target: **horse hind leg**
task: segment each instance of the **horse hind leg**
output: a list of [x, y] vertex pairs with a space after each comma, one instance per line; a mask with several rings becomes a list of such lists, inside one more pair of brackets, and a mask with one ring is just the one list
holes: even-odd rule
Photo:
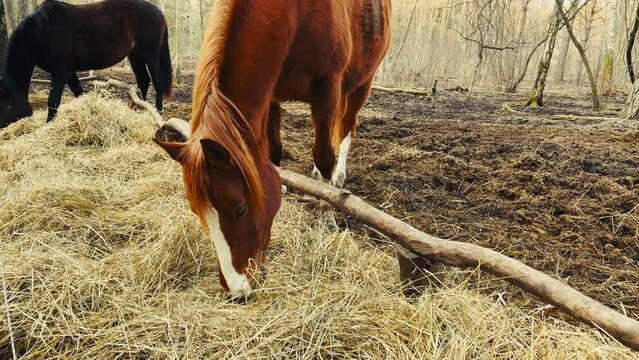
[[128, 57], [130, 63], [133, 71], [135, 75], [137, 84], [142, 96], [143, 100], [146, 100], [149, 86], [151, 81], [144, 58], [140, 52], [139, 48], [134, 48], [130, 53]]
[[343, 187], [346, 180], [346, 168], [350, 145], [356, 129], [358, 122], [359, 113], [368, 99], [372, 82], [369, 82], [358, 88], [348, 96], [346, 107], [346, 111], [342, 119], [341, 128], [341, 142], [339, 149], [338, 161], [334, 172], [333, 173], [331, 181], [333, 185], [339, 188]]
[[163, 109], [163, 91], [161, 77], [161, 71], [160, 66], [159, 55], [151, 55], [147, 54], [146, 58], [148, 68], [155, 91], [156, 95], [156, 109], [161, 113]]
[[76, 98], [80, 96], [84, 93], [81, 83], [76, 73], [72, 73], [68, 78], [67, 80], [67, 84], [69, 87], [71, 91]]
[[272, 102], [269, 109], [268, 128], [269, 154], [271, 162], [276, 166], [280, 167], [283, 155], [283, 148], [281, 138], [281, 109], [280, 104], [276, 102]]
[[[275, 102], [271, 102], [268, 115], [267, 126], [269, 146], [269, 154], [271, 162], [277, 167], [281, 166], [281, 163], [283, 155], [283, 148], [281, 138], [281, 107], [279, 103]], [[281, 190], [282, 195], [284, 195], [288, 192], [288, 188], [284, 185], [282, 185]]]

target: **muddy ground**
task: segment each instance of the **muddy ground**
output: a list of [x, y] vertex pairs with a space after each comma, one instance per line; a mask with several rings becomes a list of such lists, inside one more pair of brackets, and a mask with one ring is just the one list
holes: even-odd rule
[[[623, 94], [605, 98], [608, 110], [596, 113], [591, 110], [588, 94], [547, 93], [547, 108], [527, 109], [516, 103], [525, 98], [525, 94], [478, 94], [471, 97], [454, 89], [440, 89], [436, 97], [374, 91], [363, 113], [348, 165], [347, 187], [368, 202], [430, 234], [453, 240], [473, 243], [494, 249], [562, 279], [579, 290], [615, 308], [639, 316], [639, 124], [610, 119], [558, 121], [551, 118], [557, 114], [612, 117], [623, 102]], [[302, 104], [285, 104], [283, 131], [285, 151], [284, 167], [308, 175], [313, 167], [311, 155], [312, 133], [309, 108]], [[166, 105], [165, 116], [189, 119], [192, 76], [176, 87], [173, 101]], [[341, 225], [359, 231], [369, 231], [352, 219], [341, 219]], [[33, 100], [41, 109], [47, 102], [42, 95]], [[109, 75], [132, 81], [132, 77], [119, 73]], [[512, 111], [501, 110], [504, 103], [508, 103]]]

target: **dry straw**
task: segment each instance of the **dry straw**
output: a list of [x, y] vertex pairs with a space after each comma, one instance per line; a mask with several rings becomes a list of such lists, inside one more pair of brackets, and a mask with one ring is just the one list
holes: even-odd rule
[[[105, 93], [92, 93], [64, 104], [54, 124], [43, 125], [45, 114], [40, 112], [0, 133], [0, 252], [8, 298], [0, 303], [0, 358], [12, 358], [12, 343], [24, 359], [83, 359], [148, 358], [171, 359], [354, 358], [377, 359], [631, 359], [635, 355], [598, 332], [551, 319], [543, 319], [525, 310], [501, 303], [468, 288], [468, 273], [452, 272], [445, 287], [410, 303], [399, 294], [398, 272], [393, 254], [352, 232], [331, 234], [319, 227], [302, 199], [288, 196], [276, 221], [268, 278], [254, 300], [243, 306], [227, 302], [217, 282], [217, 264], [211, 246], [185, 203], [179, 168], [149, 141], [155, 124], [149, 115], [131, 110]], [[12, 326], [9, 331], [6, 313]]]

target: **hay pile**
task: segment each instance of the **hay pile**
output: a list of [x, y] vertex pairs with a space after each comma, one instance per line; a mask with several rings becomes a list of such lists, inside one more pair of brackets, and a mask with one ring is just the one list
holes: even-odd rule
[[448, 277], [449, 287], [427, 295], [412, 304], [400, 297], [396, 261], [388, 251], [366, 245], [360, 235], [351, 233], [330, 234], [315, 225], [314, 216], [305, 210], [303, 200], [288, 196], [275, 225], [268, 279], [254, 300], [243, 306], [227, 302], [218, 284], [216, 261], [210, 244], [185, 202], [179, 168], [150, 141], [154, 123], [148, 114], [133, 111], [106, 94], [93, 93], [63, 105], [55, 123], [43, 126], [44, 112], [0, 132], [0, 255], [9, 303], [0, 300], [0, 359], [11, 358], [11, 338], [24, 359], [203, 358], [362, 358], [383, 359], [604, 358], [615, 359], [632, 358], [634, 354], [596, 332], [550, 319], [543, 319], [467, 289], [465, 284], [475, 278], [459, 271]]

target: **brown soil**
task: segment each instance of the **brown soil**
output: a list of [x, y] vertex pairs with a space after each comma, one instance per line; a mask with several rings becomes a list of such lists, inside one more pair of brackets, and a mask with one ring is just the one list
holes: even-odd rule
[[[623, 309], [637, 318], [639, 314], [639, 148], [639, 124], [617, 120], [559, 121], [550, 119], [554, 114], [572, 114], [592, 116], [613, 116], [624, 96], [604, 99], [613, 109], [603, 113], [591, 112], [588, 94], [546, 94], [547, 108], [524, 109], [516, 103], [525, 98], [524, 94], [478, 94], [469, 98], [462, 92], [441, 90], [436, 98], [403, 94], [374, 92], [365, 108], [349, 160], [347, 187], [370, 203], [430, 234], [458, 241], [470, 242], [500, 251], [545, 272], [559, 277], [579, 290], [617, 309]], [[284, 167], [308, 175], [312, 168], [311, 148], [312, 130], [308, 107], [302, 104], [285, 104], [283, 131], [285, 150]], [[164, 116], [189, 119], [192, 76], [187, 76], [184, 85], [176, 85], [174, 101], [166, 105]], [[341, 224], [352, 229], [367, 231], [359, 223], [347, 217]], [[515, 112], [499, 110], [507, 102]]]

